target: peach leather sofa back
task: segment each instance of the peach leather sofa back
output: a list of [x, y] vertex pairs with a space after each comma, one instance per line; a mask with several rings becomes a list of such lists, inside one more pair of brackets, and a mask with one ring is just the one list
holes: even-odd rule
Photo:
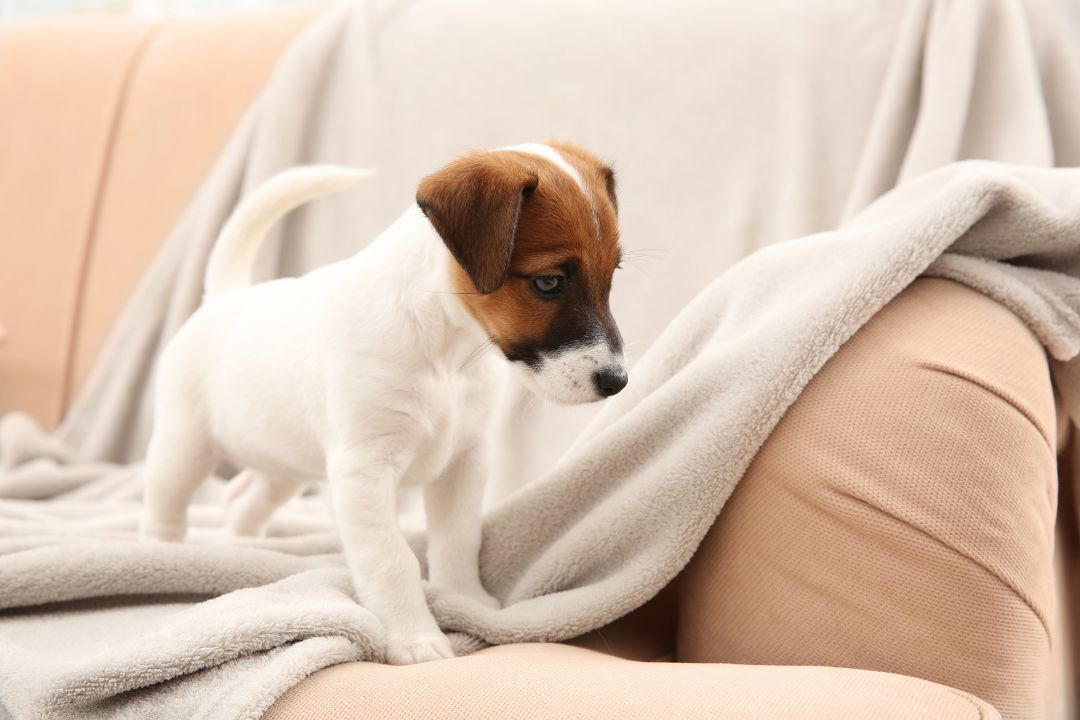
[[243, 112], [260, 90], [285, 46], [325, 8], [317, 4], [272, 12], [150, 22], [119, 18], [63, 19], [0, 25], [0, 322], [9, 332], [0, 350], [0, 412], [22, 409], [50, 428], [56, 424], [84, 381], [112, 324], [161, 242], [208, 171]]

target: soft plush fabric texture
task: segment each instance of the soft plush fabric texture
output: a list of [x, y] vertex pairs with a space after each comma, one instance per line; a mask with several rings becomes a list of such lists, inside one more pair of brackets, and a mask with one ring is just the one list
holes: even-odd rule
[[1068, 641], [1056, 616], [1053, 560], [1056, 486], [1054, 397], [1043, 348], [1021, 321], [1006, 308], [969, 288], [941, 279], [920, 279], [910, 286], [856, 333], [810, 382], [759, 451], [680, 581], [677, 657], [681, 661], [797, 665], [844, 665], [922, 677], [969, 692], [993, 704], [1005, 717], [1035, 719], [1073, 716], [1055, 704], [1050, 646]]
[[[752, 131], [720, 140], [712, 114], [680, 106], [672, 89], [681, 68], [655, 65], [713, 57], [713, 73], [729, 75], [754, 37], [778, 37], [775, 13], [750, 11], [728, 45], [695, 32], [710, 5], [621, 16], [613, 7], [543, 4], [454, 6], [371, 4], [330, 15], [295, 45], [140, 286], [58, 436], [48, 439], [18, 415], [0, 426], [0, 494], [25, 500], [4, 502], [0, 580], [5, 608], [0, 651], [0, 699], [16, 713], [93, 717], [124, 716], [148, 707], [180, 717], [257, 717], [286, 688], [313, 670], [335, 662], [380, 656], [378, 623], [353, 601], [332, 528], [321, 505], [301, 502], [285, 511], [269, 539], [227, 546], [219, 537], [217, 506], [196, 506], [194, 543], [149, 547], [131, 542], [138, 497], [137, 468], [103, 464], [140, 458], [150, 427], [149, 385], [155, 353], [197, 304], [207, 249], [236, 198], [266, 176], [295, 162], [322, 160], [394, 166], [388, 180], [322, 203], [286, 222], [265, 256], [264, 272], [294, 272], [351, 252], [401, 210], [415, 182], [454, 136], [489, 147], [573, 130], [574, 139], [617, 158], [622, 146], [636, 168], [622, 186], [626, 243], [656, 243], [677, 259], [661, 277], [639, 279], [615, 310], [629, 338], [649, 342], [677, 308], [749, 244], [827, 228], [896, 183], [954, 158], [981, 155], [1046, 165], [1073, 157], [1069, 63], [1058, 62], [1046, 77], [1032, 48], [1059, 50], [1054, 34], [1063, 24], [1027, 22], [1019, 5], [900, 3], [891, 6], [897, 35], [866, 34], [852, 21], [850, 37], [880, 45], [851, 84], [820, 93], [833, 112], [793, 114], [775, 106], [776, 88], [740, 74], [745, 104], [710, 86], [718, 107], [745, 113]], [[1059, 360], [1068, 362], [1079, 348], [1075, 280], [1051, 270], [1073, 268], [1078, 216], [1075, 172], [1027, 170], [975, 163], [911, 181], [841, 230], [769, 247], [713, 281], [672, 321], [633, 368], [630, 388], [604, 407], [560, 463], [551, 459], [580, 425], [555, 409], [524, 418], [511, 393], [502, 426], [511, 453], [495, 483], [544, 476], [495, 510], [487, 520], [482, 568], [487, 584], [507, 607], [493, 612], [433, 592], [432, 609], [463, 651], [481, 644], [568, 638], [604, 624], [645, 602], [682, 569], [766, 436], [807, 382], [845, 340], [925, 269], [975, 285], [1015, 311]], [[648, 53], [654, 74], [630, 72], [632, 87], [594, 76], [576, 86], [561, 81], [578, 75], [596, 56], [599, 37], [626, 59], [660, 36], [687, 53]], [[787, 89], [813, 89], [822, 49], [843, 47], [830, 24], [775, 56]], [[532, 103], [505, 101], [552, 36], [563, 40], [548, 77], [536, 78], [528, 90], [560, 98], [561, 124], [544, 119]], [[819, 142], [851, 103], [875, 110], [850, 117], [863, 144]], [[673, 180], [701, 162], [723, 169], [691, 188]], [[667, 100], [675, 110], [640, 126], [624, 121]], [[747, 147], [770, 147], [777, 156], [763, 171]], [[1008, 63], [971, 64], [990, 44]], [[487, 129], [475, 125], [475, 111], [491, 115]], [[679, 135], [678, 151], [655, 139]], [[1033, 45], [1028, 32], [1045, 32], [1051, 38]], [[1069, 365], [1058, 372], [1068, 390]]]

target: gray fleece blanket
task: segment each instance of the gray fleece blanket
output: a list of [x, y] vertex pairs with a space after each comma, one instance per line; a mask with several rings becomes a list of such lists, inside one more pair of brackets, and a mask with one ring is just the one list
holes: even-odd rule
[[[965, 282], [1007, 305], [1030, 326], [1052, 356], [1065, 399], [1077, 399], [1075, 356], [1080, 352], [1080, 171], [1027, 168], [968, 161], [910, 180], [839, 228], [764, 248], [718, 276], [672, 319], [633, 367], [630, 387], [604, 405], [561, 459], [486, 515], [481, 563], [483, 581], [504, 607], [493, 611], [431, 589], [429, 600], [435, 616], [462, 653], [492, 643], [563, 640], [604, 625], [649, 600], [684, 567], [763, 441], [810, 379], [854, 332], [921, 273]], [[261, 158], [254, 136], [276, 122], [267, 109], [297, 106], [307, 93], [327, 92], [309, 81], [340, 65], [325, 60], [351, 15], [343, 11], [304, 39], [241, 129], [126, 309], [87, 388], [58, 434], [49, 436], [20, 414], [0, 422], [0, 707], [16, 718], [258, 718], [283, 691], [316, 669], [348, 660], [380, 660], [383, 640], [381, 625], [355, 600], [330, 517], [318, 498], [300, 498], [282, 510], [267, 538], [228, 542], [220, 531], [219, 480], [210, 481], [192, 512], [193, 536], [183, 545], [140, 544], [134, 540], [139, 498], [138, 465], [101, 461], [137, 455], [148, 428], [147, 384], [156, 350], [193, 309], [212, 237]], [[303, 132], [278, 126], [275, 145], [300, 142]], [[411, 539], [422, 556], [423, 537], [415, 532]], [[333, 212], [318, 221], [332, 227]]]

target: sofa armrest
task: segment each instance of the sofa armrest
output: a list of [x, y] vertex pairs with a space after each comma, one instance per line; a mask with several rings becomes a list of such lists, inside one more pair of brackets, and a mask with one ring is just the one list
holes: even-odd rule
[[403, 667], [359, 662], [340, 664], [315, 673], [284, 694], [264, 716], [264, 720], [316, 720], [346, 717], [471, 719], [519, 717], [616, 719], [669, 717], [744, 720], [791, 720], [835, 718], [887, 718], [891, 720], [984, 720], [1001, 717], [992, 706], [968, 694], [923, 680], [897, 675], [844, 668], [636, 662], [579, 647], [551, 643], [497, 646], [463, 657]]
[[680, 580], [677, 657], [680, 661], [857, 667], [923, 678], [978, 695], [1010, 718], [1051, 717], [1052, 646], [1062, 641], [1054, 621], [1053, 561], [1056, 477], [1053, 391], [1044, 350], [1022, 321], [1005, 307], [971, 289], [946, 280], [920, 278], [873, 318], [819, 372], [768, 438]]

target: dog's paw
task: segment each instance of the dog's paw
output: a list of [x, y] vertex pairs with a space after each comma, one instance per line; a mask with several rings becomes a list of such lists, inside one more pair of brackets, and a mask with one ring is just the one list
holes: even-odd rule
[[139, 539], [143, 541], [178, 542], [183, 541], [186, 535], [186, 526], [182, 524], [169, 524], [143, 518], [140, 524], [139, 531]]
[[388, 643], [386, 651], [386, 659], [389, 664], [396, 665], [407, 665], [441, 659], [447, 659], [455, 657], [449, 640], [439, 631], [399, 637], [390, 637]]

